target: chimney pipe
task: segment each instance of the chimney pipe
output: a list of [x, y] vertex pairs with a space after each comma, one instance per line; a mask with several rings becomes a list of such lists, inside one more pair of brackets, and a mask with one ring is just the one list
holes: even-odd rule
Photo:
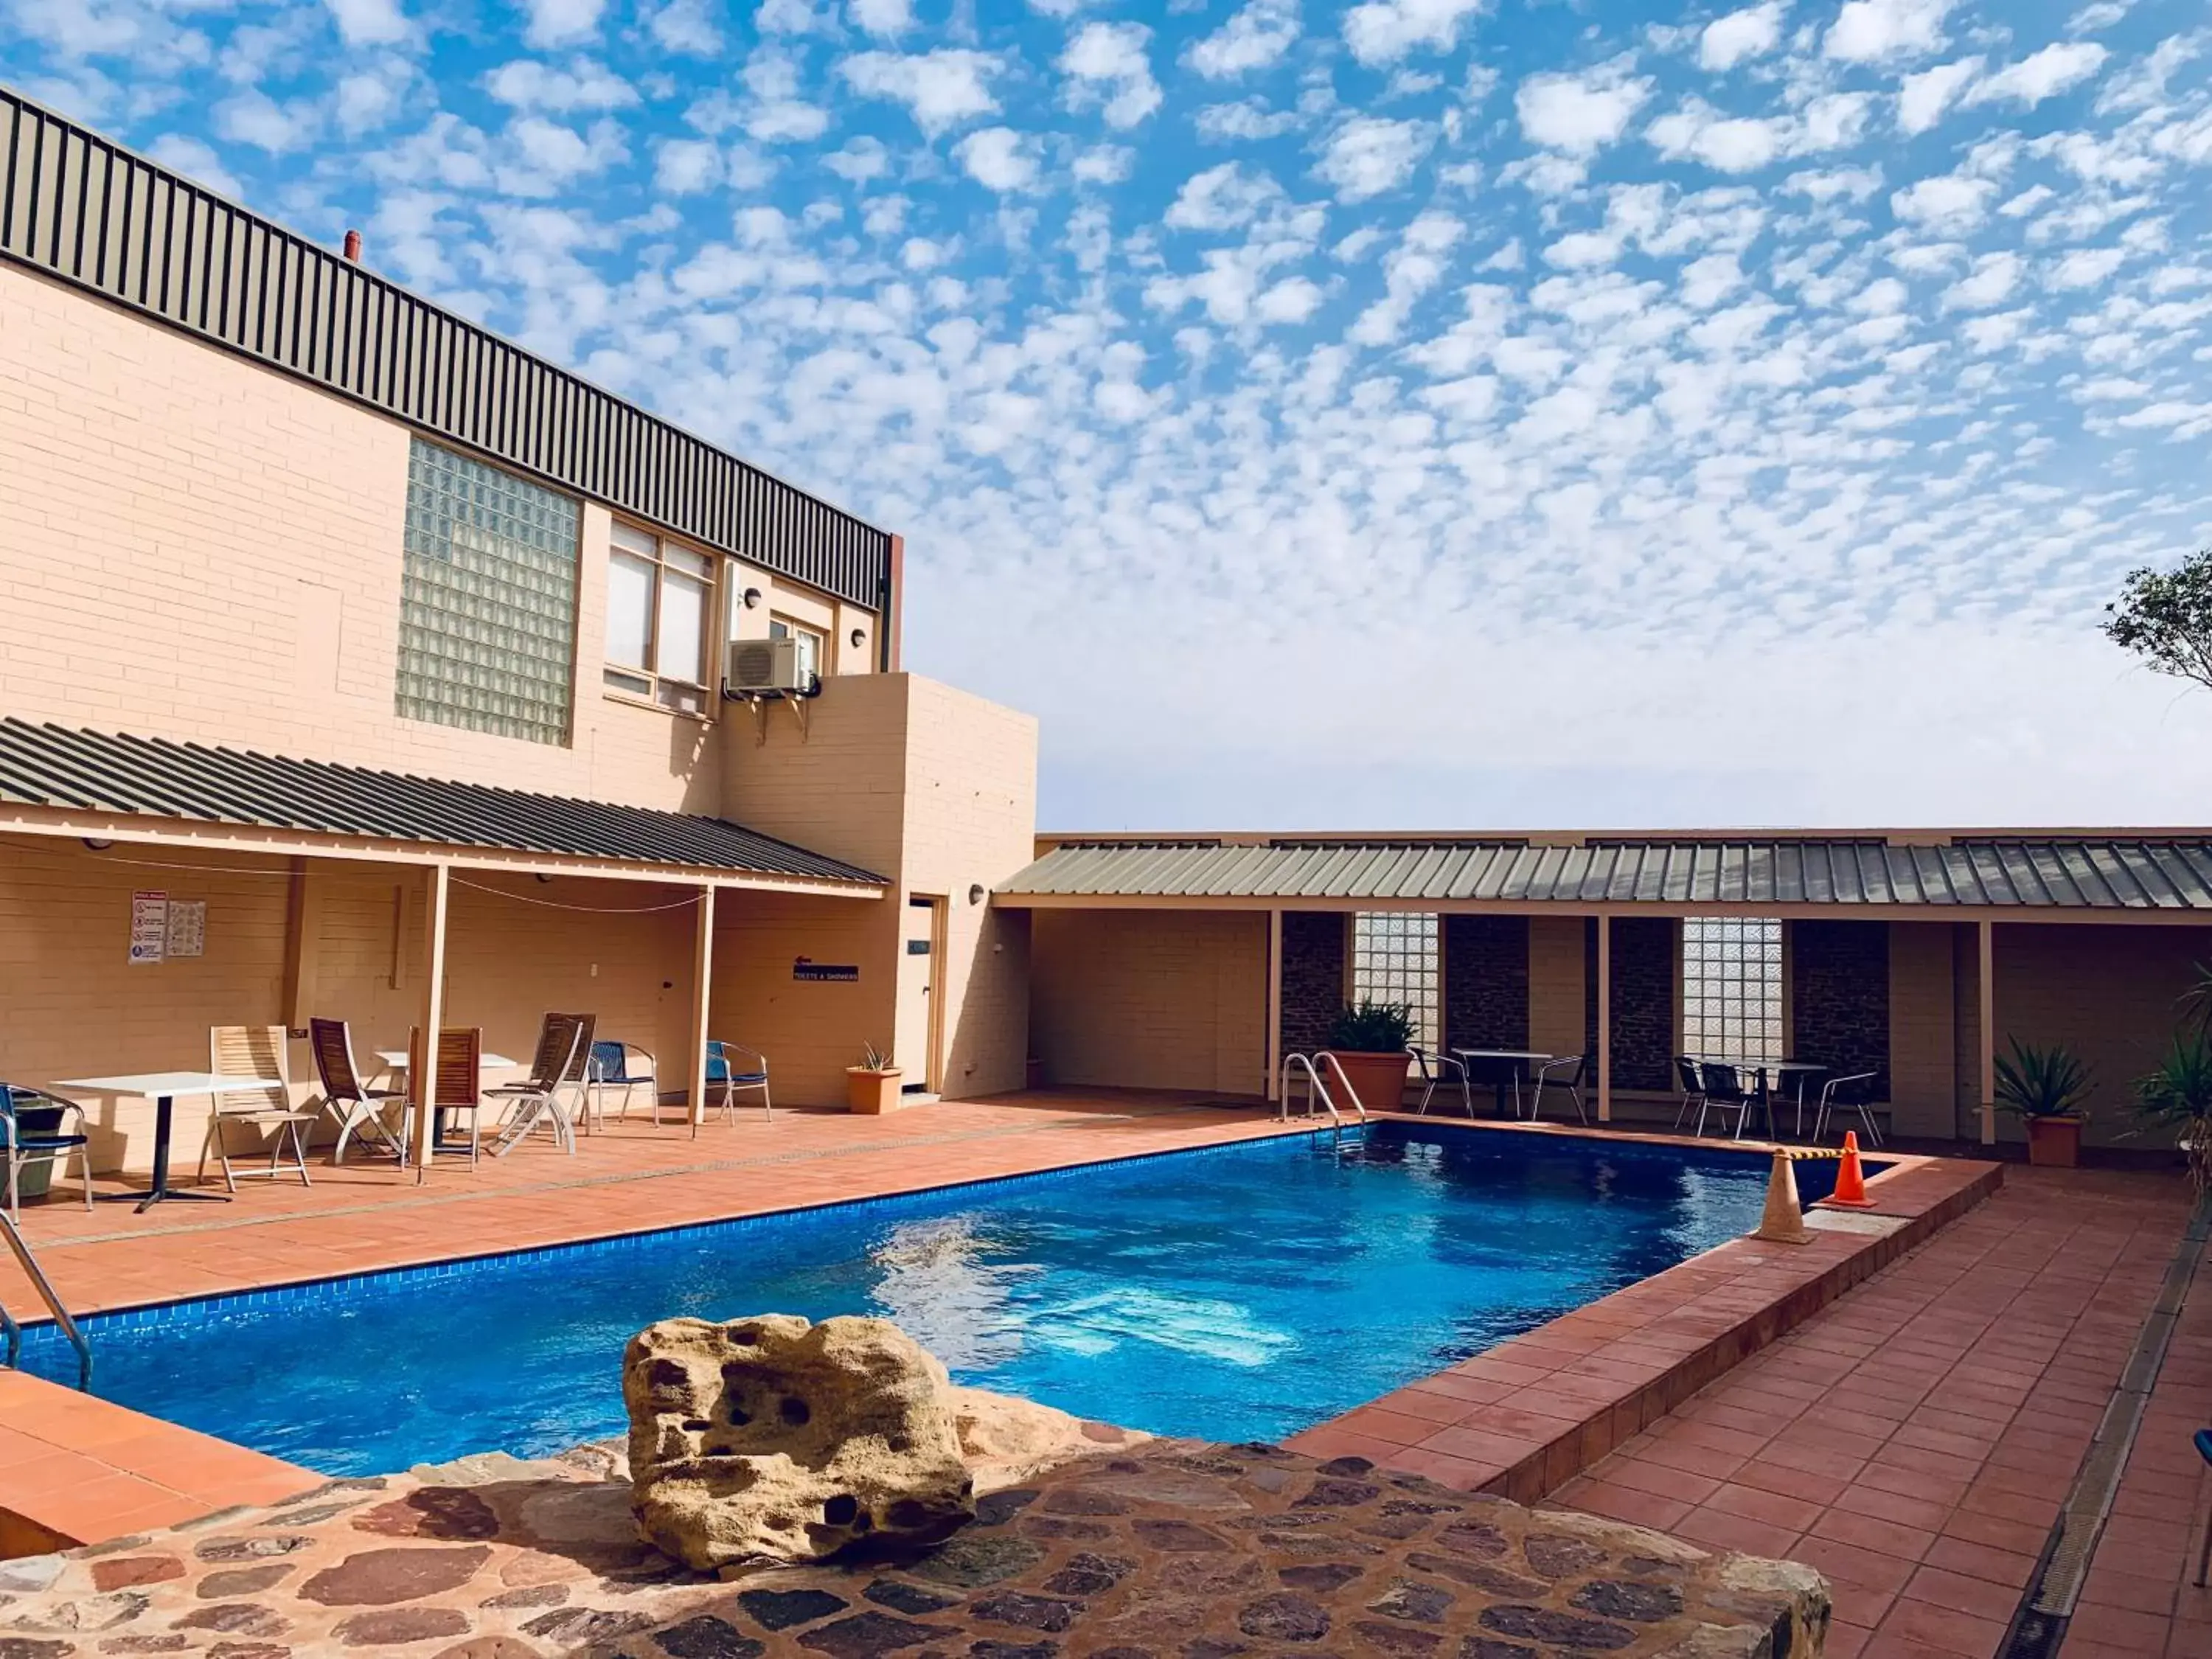
[[343, 246], [343, 256], [347, 261], [358, 264], [361, 260], [362, 244], [362, 234], [358, 229], [348, 228], [344, 234]]

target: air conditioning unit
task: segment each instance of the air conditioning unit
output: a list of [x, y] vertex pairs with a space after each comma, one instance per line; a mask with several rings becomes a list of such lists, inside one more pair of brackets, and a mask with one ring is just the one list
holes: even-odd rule
[[733, 640], [729, 643], [727, 690], [737, 694], [783, 691], [803, 691], [809, 689], [798, 663], [798, 641], [789, 636], [781, 638]]

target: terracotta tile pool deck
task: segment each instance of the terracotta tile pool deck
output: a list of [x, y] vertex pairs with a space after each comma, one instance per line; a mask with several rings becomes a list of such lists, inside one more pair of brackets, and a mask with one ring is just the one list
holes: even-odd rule
[[[1907, 1161], [1874, 1184], [1877, 1217], [1794, 1247], [1740, 1239], [1311, 1431], [1295, 1443], [1319, 1455], [1356, 1455], [1464, 1488], [1482, 1486], [1661, 1527], [1698, 1542], [1807, 1559], [1839, 1586], [1834, 1655], [1989, 1655], [2185, 1223], [2185, 1193], [2163, 1176], [2047, 1174], [1934, 1158]], [[1208, 1106], [1200, 1097], [1101, 1091], [943, 1103], [878, 1120], [798, 1112], [685, 1130], [617, 1123], [568, 1159], [537, 1148], [477, 1170], [437, 1170], [424, 1188], [386, 1164], [315, 1165], [313, 1189], [255, 1183], [229, 1209], [40, 1206], [25, 1217], [35, 1248], [73, 1310], [90, 1311], [668, 1226], [1284, 1133], [1249, 1105]], [[319, 1477], [27, 1378], [0, 1376], [0, 1510], [24, 1488], [9, 1469], [34, 1466], [50, 1490], [67, 1487], [56, 1454], [88, 1457], [59, 1534], [87, 1540], [146, 1527], [196, 1504], [264, 1502]], [[2205, 1414], [2212, 1391], [2212, 1315], [2197, 1304], [2185, 1320], [2106, 1542], [2065, 1654], [2212, 1655], [2205, 1595], [2181, 1585], [2210, 1482], [2171, 1453], [2175, 1425]], [[154, 1446], [154, 1429], [200, 1443]], [[2136, 1531], [2161, 1540], [2149, 1554], [2134, 1548]]]

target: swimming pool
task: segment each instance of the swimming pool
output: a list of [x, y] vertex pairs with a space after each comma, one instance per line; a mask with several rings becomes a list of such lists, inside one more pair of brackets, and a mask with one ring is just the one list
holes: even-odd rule
[[[1334, 1146], [1326, 1133], [1151, 1157], [1039, 1176], [90, 1319], [100, 1395], [331, 1474], [375, 1474], [490, 1449], [537, 1455], [623, 1431], [619, 1358], [627, 1337], [650, 1322], [684, 1313], [720, 1319], [767, 1311], [888, 1316], [945, 1360], [957, 1377], [1136, 1428], [1225, 1440], [1279, 1439], [1755, 1227], [1769, 1163], [1761, 1155], [1392, 1122]], [[45, 1329], [30, 1334], [26, 1364], [59, 1381], [72, 1375], [66, 1349]], [[1799, 1166], [1809, 1186], [1832, 1170], [1821, 1163]]]

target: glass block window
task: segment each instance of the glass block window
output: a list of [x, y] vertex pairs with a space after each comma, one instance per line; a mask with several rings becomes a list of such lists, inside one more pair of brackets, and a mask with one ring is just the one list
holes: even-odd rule
[[418, 438], [410, 449], [396, 708], [400, 716], [562, 746], [570, 738], [580, 514], [577, 501]]
[[1784, 1059], [1782, 922], [1773, 919], [1690, 917], [1683, 921], [1683, 1053], [1721, 1060], [1775, 1063]]
[[1433, 914], [1386, 912], [1355, 914], [1352, 947], [1352, 1000], [1406, 1004], [1412, 1011], [1414, 1043], [1432, 1050], [1437, 1044], [1440, 1026], [1437, 917]]

